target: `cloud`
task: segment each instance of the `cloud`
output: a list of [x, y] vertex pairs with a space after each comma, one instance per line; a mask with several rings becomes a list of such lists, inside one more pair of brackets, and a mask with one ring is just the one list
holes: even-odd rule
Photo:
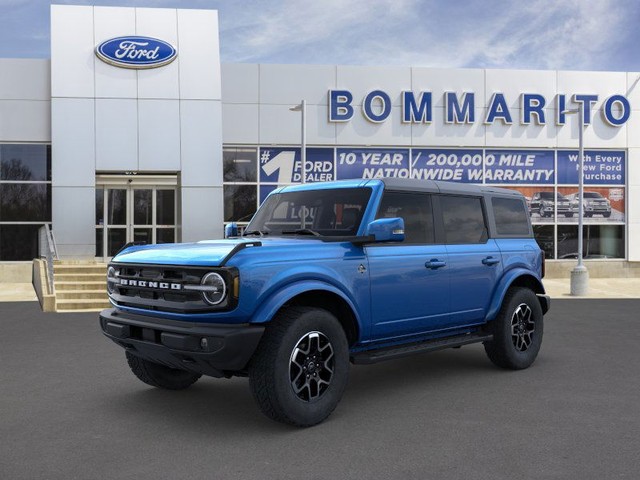
[[[635, 20], [640, 17], [640, 3], [635, 0], [529, 0], [525, 2], [506, 0], [454, 0], [447, 2], [436, 0], [320, 0], [313, 1], [206, 0], [94, 0], [95, 4], [192, 8], [217, 8], [219, 12], [222, 61], [227, 62], [389, 65], [448, 67], [608, 70], [640, 71], [640, 60], [635, 50], [640, 41], [640, 30], [636, 29]], [[49, 3], [42, 0], [0, 0], [0, 15], [4, 21], [0, 34], [0, 57], [47, 56], [49, 49], [48, 27]], [[87, 4], [89, 0], [59, 0], [64, 3]]]
[[633, 1], [596, 0], [589, 2], [574, 0], [559, 2], [553, 0], [462, 2], [355, 0], [346, 4], [338, 1], [272, 3], [261, 9], [257, 3], [239, 12], [222, 5], [221, 32], [223, 59], [227, 61], [306, 63], [334, 63], [452, 67], [520, 68], [542, 69], [611, 69], [612, 54], [625, 42], [635, 41], [629, 19], [637, 18], [638, 8]]

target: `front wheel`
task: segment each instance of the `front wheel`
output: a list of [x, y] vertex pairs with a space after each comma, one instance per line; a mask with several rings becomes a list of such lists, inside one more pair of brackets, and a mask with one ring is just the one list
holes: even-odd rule
[[536, 295], [532, 290], [525, 288], [510, 288], [506, 294], [499, 312], [493, 323], [493, 340], [484, 344], [485, 350], [490, 360], [496, 365], [502, 368], [517, 370], [529, 367], [535, 360], [541, 347], [543, 332], [543, 316], [542, 309]]
[[346, 387], [349, 367], [348, 343], [342, 326], [332, 314], [323, 309], [306, 307], [290, 307], [280, 312], [270, 323], [249, 365], [249, 382], [252, 393], [262, 412], [273, 420], [302, 427], [312, 426], [325, 420], [337, 406]]
[[154, 387], [172, 390], [182, 390], [187, 388], [197, 381], [201, 375], [183, 370], [170, 368], [144, 359], [134, 355], [126, 351], [126, 358], [129, 366], [136, 377], [144, 383]]

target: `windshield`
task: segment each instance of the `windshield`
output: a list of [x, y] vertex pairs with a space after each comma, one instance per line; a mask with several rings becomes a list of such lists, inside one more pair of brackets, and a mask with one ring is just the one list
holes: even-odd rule
[[[552, 192], [540, 192], [540, 198], [544, 200], [553, 200], [554, 198], [554, 193]], [[561, 194], [559, 193], [556, 194], [556, 199], [559, 200], [566, 200], [568, 199]]]
[[326, 236], [351, 236], [356, 235], [364, 212], [372, 192], [370, 188], [341, 188], [337, 189], [323, 189], [281, 193], [272, 195], [267, 198], [245, 230], [244, 235], [303, 235]]
[[589, 198], [600, 199], [604, 198], [600, 193], [594, 192], [584, 192], [583, 196], [585, 197], [583, 198]]

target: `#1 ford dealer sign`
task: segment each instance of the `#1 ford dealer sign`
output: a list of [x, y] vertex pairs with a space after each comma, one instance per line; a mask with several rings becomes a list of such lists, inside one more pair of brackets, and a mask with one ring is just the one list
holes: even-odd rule
[[95, 50], [96, 56], [105, 62], [118, 67], [133, 69], [144, 69], [161, 67], [170, 63], [177, 57], [177, 50], [171, 45], [165, 41], [149, 37], [137, 36], [124, 36], [107, 40], [98, 45]]

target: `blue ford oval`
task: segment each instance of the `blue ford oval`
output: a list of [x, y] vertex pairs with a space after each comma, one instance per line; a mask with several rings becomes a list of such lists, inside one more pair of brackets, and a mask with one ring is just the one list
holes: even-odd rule
[[171, 45], [165, 41], [149, 37], [139, 36], [124, 36], [107, 40], [98, 45], [95, 50], [96, 56], [106, 63], [122, 68], [139, 69], [155, 68], [166, 65], [173, 61], [177, 55], [177, 50]]

